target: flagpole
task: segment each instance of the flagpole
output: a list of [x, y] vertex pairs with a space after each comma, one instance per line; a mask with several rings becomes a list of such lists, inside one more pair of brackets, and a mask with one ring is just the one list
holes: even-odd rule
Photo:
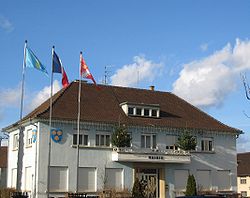
[[52, 50], [52, 59], [51, 76], [51, 85], [50, 102], [50, 106], [49, 123], [49, 144], [48, 161], [48, 167], [47, 165], [48, 169], [47, 182], [47, 197], [49, 198], [49, 194], [50, 190], [49, 192], [50, 184], [50, 170], [51, 154], [51, 132], [52, 116], [52, 104], [53, 100], [52, 102], [53, 90], [53, 59], [55, 47], [53, 45]]
[[79, 71], [79, 82], [78, 99], [78, 111], [77, 128], [77, 157], [76, 161], [77, 160], [76, 177], [77, 178], [76, 181], [76, 192], [78, 192], [78, 185], [79, 175], [78, 177], [79, 169], [79, 147], [80, 131], [80, 123], [81, 107], [81, 66], [82, 52], [80, 52], [80, 56]]
[[[16, 187], [17, 191], [20, 191], [21, 189], [21, 182], [22, 174], [23, 152], [23, 129], [20, 122], [19, 134], [18, 147], [18, 151], [17, 168], [17, 174]], [[23, 114], [23, 107], [24, 89], [25, 74], [26, 62], [26, 56], [27, 40], [25, 40], [24, 51], [23, 67], [22, 74], [21, 94], [20, 109], [20, 121], [22, 120]]]

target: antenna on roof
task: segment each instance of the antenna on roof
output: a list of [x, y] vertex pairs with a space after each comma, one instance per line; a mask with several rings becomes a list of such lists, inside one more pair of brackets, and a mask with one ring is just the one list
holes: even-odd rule
[[109, 75], [111, 71], [107, 69], [113, 67], [111, 66], [105, 66], [104, 75], [103, 85], [104, 83], [105, 85], [109, 84], [109, 78], [110, 76]]

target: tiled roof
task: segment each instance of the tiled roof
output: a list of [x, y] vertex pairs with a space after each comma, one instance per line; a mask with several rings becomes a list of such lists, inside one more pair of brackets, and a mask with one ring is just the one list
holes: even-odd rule
[[[106, 123], [123, 123], [129, 125], [135, 125], [152, 126], [176, 128], [187, 128], [216, 131], [240, 132], [240, 130], [230, 127], [218, 121], [170, 92], [165, 92], [142, 89], [121, 87], [105, 85], [99, 85], [100, 89], [96, 89], [95, 85], [82, 82], [81, 99], [81, 121], [99, 122]], [[77, 120], [78, 104], [78, 95], [79, 81], [74, 81], [65, 89], [63, 89], [53, 96], [53, 110], [52, 119], [63, 120]], [[160, 108], [160, 118], [131, 117], [126, 115], [120, 106], [122, 102], [145, 104], [159, 104]], [[49, 100], [48, 100], [22, 119], [25, 120], [34, 118], [38, 118], [49, 119]]]
[[237, 156], [237, 164], [238, 162], [237, 171], [237, 175], [240, 176], [250, 176], [250, 152], [245, 152], [247, 153], [238, 153]]
[[8, 147], [1, 147], [0, 145], [0, 168], [7, 168], [7, 155]]

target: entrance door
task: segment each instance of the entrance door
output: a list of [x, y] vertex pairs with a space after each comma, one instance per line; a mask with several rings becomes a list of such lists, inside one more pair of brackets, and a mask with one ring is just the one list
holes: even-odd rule
[[147, 198], [157, 198], [159, 197], [158, 192], [158, 169], [141, 169], [139, 175], [139, 180], [143, 182], [145, 186], [145, 193]]

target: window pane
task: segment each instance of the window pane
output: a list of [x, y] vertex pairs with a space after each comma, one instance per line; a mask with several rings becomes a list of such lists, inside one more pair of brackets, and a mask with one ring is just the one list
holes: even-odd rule
[[84, 145], [87, 146], [88, 144], [88, 135], [84, 135]]
[[218, 186], [218, 190], [230, 190], [230, 171], [228, 170], [220, 170], [219, 172], [218, 170], [217, 178]]
[[68, 177], [67, 175], [68, 169], [67, 167], [50, 167], [50, 191], [60, 191], [65, 192], [67, 191]]
[[108, 188], [117, 189], [123, 189], [123, 169], [110, 168], [106, 168], [105, 173], [105, 178], [107, 179], [106, 183], [106, 187]]
[[79, 168], [78, 186], [80, 192], [81, 191], [89, 191], [93, 192], [96, 191], [96, 168], [88, 167], [81, 168], [83, 167]]
[[211, 185], [211, 181], [210, 176], [211, 175], [209, 170], [197, 170], [197, 183], [201, 186], [202, 190], [210, 190]]
[[153, 148], [156, 148], [156, 135], [153, 135]]
[[145, 136], [143, 134], [141, 137], [141, 148], [145, 148]]
[[134, 113], [133, 112], [134, 108], [130, 107], [128, 107], [128, 113], [129, 115], [133, 115]]
[[175, 170], [174, 173], [175, 185], [175, 189], [178, 190], [185, 190], [187, 182], [188, 174], [189, 174], [188, 170]]
[[142, 109], [140, 108], [136, 108], [136, 115], [140, 115], [141, 116]]
[[31, 190], [32, 186], [32, 176], [31, 167], [25, 167], [25, 191], [31, 191], [32, 189]]
[[209, 151], [212, 151], [212, 141], [209, 141]]
[[106, 146], [110, 146], [110, 135], [106, 135]]
[[77, 134], [73, 134], [73, 145], [77, 145]]
[[82, 138], [82, 134], [80, 134], [79, 137], [79, 145], [82, 145], [83, 143]]
[[146, 136], [146, 148], [150, 148], [151, 147], [150, 138], [151, 140], [150, 136]]
[[149, 116], [149, 109], [144, 109], [144, 116]]
[[96, 146], [99, 146], [100, 145], [99, 140], [99, 135], [96, 135]]
[[12, 173], [11, 183], [11, 187], [15, 188], [16, 187], [17, 177], [17, 169], [16, 168], [12, 169], [11, 175]]
[[101, 134], [101, 138], [100, 145], [103, 146], [105, 145], [104, 141], [104, 137], [106, 136], [102, 135]]
[[153, 109], [152, 110], [152, 116], [156, 117], [157, 115], [157, 110]]

